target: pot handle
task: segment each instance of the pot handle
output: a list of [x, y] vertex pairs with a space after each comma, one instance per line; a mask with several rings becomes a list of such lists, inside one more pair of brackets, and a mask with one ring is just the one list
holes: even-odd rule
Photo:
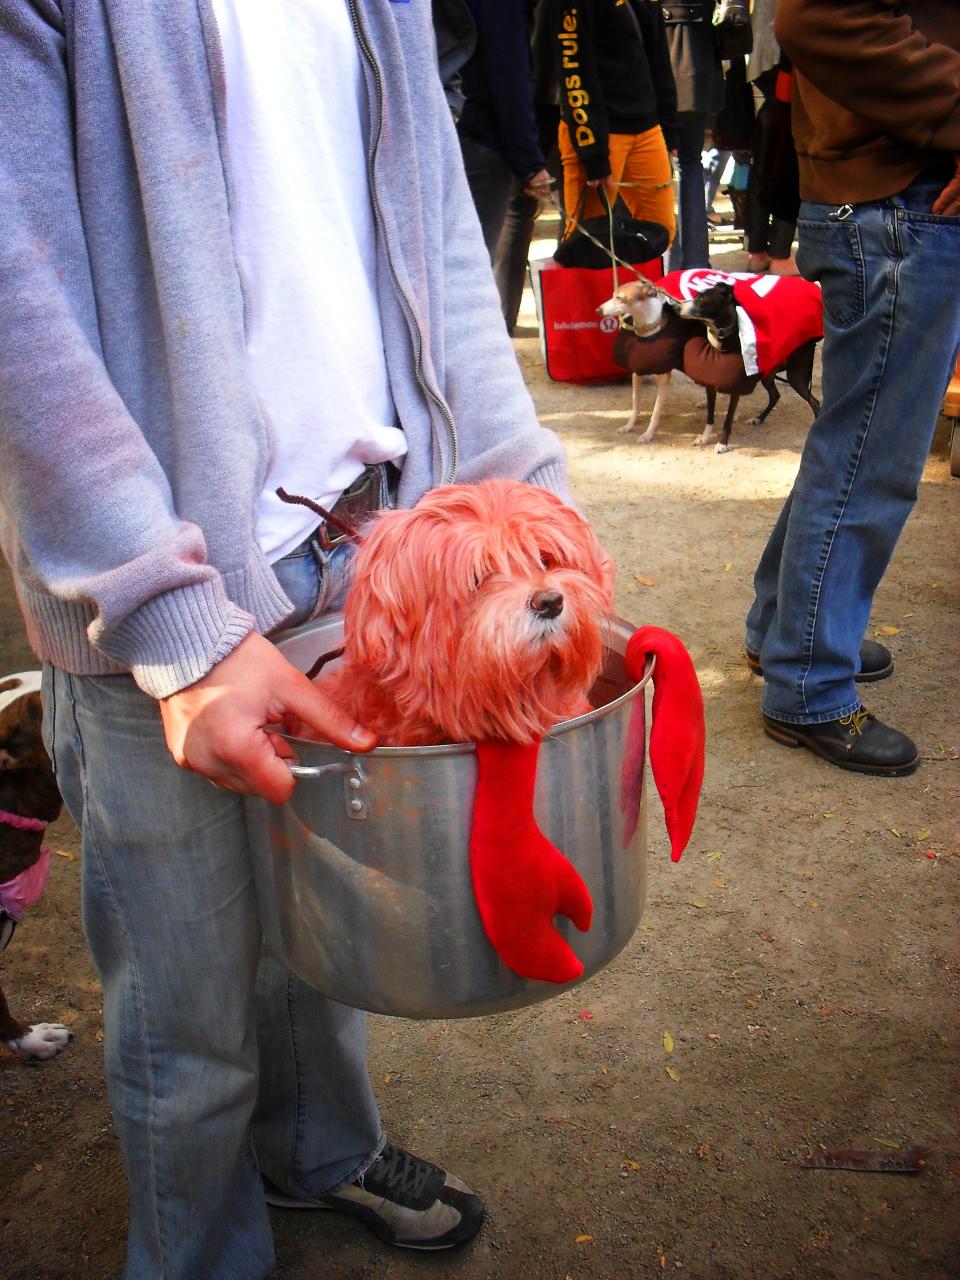
[[288, 764], [291, 774], [297, 779], [317, 779], [329, 775], [345, 775], [344, 798], [346, 813], [349, 818], [356, 820], [365, 819], [369, 813], [369, 802], [367, 794], [367, 777], [361, 766], [357, 763], [342, 762], [315, 766], [295, 764]]

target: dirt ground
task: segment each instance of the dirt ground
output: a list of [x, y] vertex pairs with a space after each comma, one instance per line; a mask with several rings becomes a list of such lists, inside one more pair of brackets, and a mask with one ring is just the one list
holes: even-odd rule
[[[896, 654], [896, 676], [869, 691], [871, 709], [918, 739], [924, 764], [912, 778], [860, 778], [765, 740], [759, 725], [760, 684], [742, 666], [742, 626], [755, 562], [795, 473], [809, 412], [789, 391], [765, 428], [738, 425], [727, 455], [691, 447], [702, 415], [700, 392], [678, 377], [658, 439], [649, 447], [614, 432], [629, 409], [627, 385], [585, 389], [550, 383], [543, 372], [529, 304], [515, 345], [543, 420], [566, 440], [575, 493], [619, 564], [619, 612], [631, 622], [667, 625], [688, 641], [704, 685], [708, 722], [708, 765], [700, 820], [682, 863], [671, 866], [658, 806], [650, 806], [650, 895], [643, 923], [628, 947], [599, 977], [546, 1003], [512, 1014], [472, 1021], [420, 1023], [372, 1018], [371, 1066], [388, 1130], [400, 1144], [448, 1164], [485, 1196], [490, 1218], [479, 1239], [458, 1254], [432, 1257], [390, 1250], [351, 1221], [306, 1213], [274, 1214], [279, 1276], [292, 1280], [391, 1280], [440, 1275], [467, 1280], [578, 1280], [676, 1275], [695, 1280], [885, 1280], [960, 1277], [960, 1107], [958, 926], [960, 733], [956, 687], [960, 633], [957, 586], [960, 480], [950, 480], [942, 432], [925, 473], [920, 500], [877, 597], [872, 624]], [[98, 1280], [119, 1274], [123, 1257], [125, 1185], [105, 1099], [101, 1065], [101, 996], [84, 946], [79, 915], [80, 864], [76, 831], [65, 817], [51, 833], [57, 856], [49, 888], [4, 957], [4, 984], [18, 1013], [68, 1023], [76, 1038], [56, 1062], [27, 1067], [0, 1048], [0, 1272], [9, 1280]], [[801, 1162], [820, 1145], [879, 1149], [929, 1147], [920, 1176], [810, 1171]], [[6, 576], [0, 584], [0, 635], [4, 672], [32, 666]], [[731, 241], [715, 244], [715, 264], [742, 265]]]

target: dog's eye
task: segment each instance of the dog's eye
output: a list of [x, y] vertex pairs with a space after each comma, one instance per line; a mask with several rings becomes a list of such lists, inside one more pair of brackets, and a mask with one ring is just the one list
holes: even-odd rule
[[541, 549], [539, 553], [541, 565], [544, 570], [550, 571], [558, 568], [559, 562], [555, 556], [549, 552]]

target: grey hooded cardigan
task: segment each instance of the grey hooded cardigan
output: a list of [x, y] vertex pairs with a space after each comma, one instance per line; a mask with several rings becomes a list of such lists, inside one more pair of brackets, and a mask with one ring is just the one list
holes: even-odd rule
[[[0, 0], [0, 538], [14, 574], [32, 645], [40, 657], [76, 674], [130, 672], [144, 691], [159, 699], [197, 680], [254, 629], [269, 634], [291, 609], [255, 540], [255, 517], [273, 445], [247, 378], [243, 298], [230, 235], [222, 58], [209, 0]], [[507, 336], [437, 71], [429, 0], [343, 0], [351, 10], [370, 102], [369, 168], [378, 238], [378, 288], [390, 385], [408, 445], [398, 500], [407, 506], [437, 483], [508, 475], [564, 491], [563, 455], [557, 437], [539, 426]], [[318, 227], [317, 253], [337, 252]]]

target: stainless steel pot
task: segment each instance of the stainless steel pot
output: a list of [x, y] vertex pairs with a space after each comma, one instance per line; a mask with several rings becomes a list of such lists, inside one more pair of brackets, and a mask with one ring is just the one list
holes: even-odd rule
[[[282, 807], [251, 801], [256, 879], [267, 943], [304, 980], [342, 1003], [376, 1012], [415, 1018], [467, 1017], [512, 1009], [547, 999], [566, 988], [518, 977], [502, 964], [485, 937], [475, 905], [469, 867], [469, 839], [476, 781], [473, 744], [379, 749], [362, 756], [301, 739], [291, 739], [300, 760], [297, 789]], [[592, 697], [597, 710], [556, 727], [540, 749], [534, 811], [541, 829], [575, 864], [593, 896], [594, 913], [591, 931], [582, 935], [562, 916], [555, 923], [584, 964], [584, 979], [597, 972], [625, 946], [640, 920], [646, 892], [646, 804], [640, 788], [621, 786], [621, 772], [631, 715], [637, 709], [631, 732], [633, 756], [644, 747], [643, 694], [653, 666], [636, 686], [626, 677], [623, 656], [632, 627], [619, 620], [613, 630], [604, 670]], [[278, 646], [302, 670], [341, 642], [342, 617], [332, 616], [290, 632]]]

